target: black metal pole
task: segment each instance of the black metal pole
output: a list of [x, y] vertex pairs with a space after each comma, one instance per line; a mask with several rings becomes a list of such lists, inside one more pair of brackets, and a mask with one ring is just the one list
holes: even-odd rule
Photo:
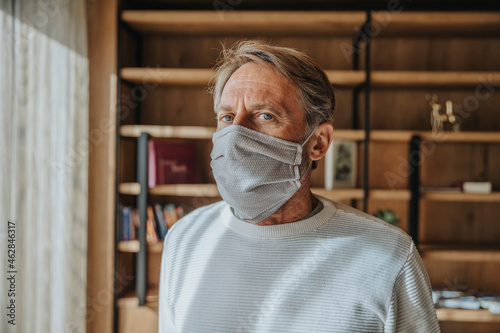
[[409, 188], [411, 196], [409, 206], [409, 234], [417, 247], [419, 243], [419, 239], [418, 235], [419, 231], [419, 208], [420, 190], [419, 192], [420, 184], [420, 146], [421, 138], [418, 136], [413, 136], [410, 142], [409, 165]]
[[370, 124], [370, 90], [371, 86], [370, 82], [371, 78], [370, 74], [370, 51], [371, 37], [370, 33], [371, 19], [371, 12], [367, 11], [367, 20], [363, 29], [364, 33], [365, 49], [365, 76], [364, 95], [364, 132], [365, 132], [363, 152], [363, 161], [364, 165], [363, 172], [363, 190], [364, 194], [363, 201], [363, 211], [367, 212], [368, 208], [369, 186], [369, 146]]
[[139, 251], [136, 255], [136, 291], [140, 306], [145, 305], [145, 301], [147, 288], [147, 253], [146, 232], [147, 210], [147, 188], [148, 159], [147, 152], [149, 135], [142, 132], [137, 142], [137, 180], [140, 185], [140, 193], [137, 197], [137, 205], [140, 223], [138, 233], [138, 238], [140, 245]]

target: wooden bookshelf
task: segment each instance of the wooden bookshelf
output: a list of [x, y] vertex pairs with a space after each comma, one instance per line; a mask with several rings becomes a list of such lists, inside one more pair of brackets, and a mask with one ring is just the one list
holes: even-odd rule
[[448, 261], [493, 262], [500, 262], [500, 246], [484, 246], [477, 245], [473, 246], [467, 245], [449, 245], [437, 244], [433, 245], [427, 244], [420, 244], [419, 249], [423, 258], [431, 260]]
[[437, 316], [439, 321], [466, 322], [479, 323], [477, 322], [496, 323], [500, 323], [500, 315], [491, 313], [489, 310], [485, 309], [474, 310], [460, 309], [440, 308], [436, 310]]
[[448, 36], [452, 35], [467, 36], [500, 36], [500, 14], [493, 12], [412, 12], [390, 12], [382, 11], [373, 13], [372, 17], [374, 24], [378, 24], [381, 29], [380, 37], [393, 36]]
[[[152, 68], [128, 67], [121, 69], [121, 76], [124, 81], [129, 82], [133, 84], [146, 85], [156, 84], [161, 85], [192, 86], [208, 86], [211, 82], [211, 80], [215, 73], [212, 69], [186, 68]], [[365, 71], [339, 70], [325, 70], [326, 73], [329, 78], [330, 82], [336, 86], [346, 86], [350, 87], [360, 85], [365, 81]]]
[[389, 190], [379, 189], [369, 190], [369, 197], [370, 199], [381, 200], [399, 200], [406, 201], [410, 200], [410, 195], [411, 195], [409, 190]]
[[137, 138], [143, 133], [147, 133], [152, 136], [158, 138], [169, 138], [192, 139], [211, 139], [216, 129], [215, 127], [191, 126], [178, 126], [156, 125], [122, 125], [120, 128], [120, 136], [127, 137]]
[[[131, 240], [129, 241], [119, 241], [117, 247], [119, 252], [128, 253], [138, 253], [140, 249], [140, 244], [138, 240]], [[162, 253], [163, 249], [163, 243], [164, 242], [160, 241], [159, 242], [153, 243], [148, 244], [148, 252], [153, 253]]]
[[307, 34], [352, 35], [355, 28], [362, 26], [366, 17], [363, 12], [325, 12], [314, 11], [308, 12], [272, 11], [254, 11], [250, 12], [234, 11], [165, 11], [157, 10], [153, 11], [143, 10], [139, 11], [125, 10], [122, 14], [121, 20], [139, 32], [149, 34], [161, 33], [178, 34], [225, 34], [229, 33], [234, 34], [247, 34], [264, 33], [268, 34], [285, 33], [289, 35]]
[[500, 192], [494, 192], [485, 194], [477, 193], [451, 192], [438, 192], [427, 192], [421, 193], [421, 199], [429, 201], [459, 202], [489, 202], [491, 203], [500, 202]]
[[[430, 109], [425, 100], [425, 93], [438, 93], [442, 105], [448, 98], [460, 104], [484, 82], [500, 82], [500, 68], [496, 61], [500, 55], [500, 49], [497, 45], [500, 34], [500, 12], [371, 12], [374, 28], [381, 27], [371, 40], [370, 79], [370, 115], [368, 131], [362, 130], [365, 120], [362, 113], [363, 85], [367, 77], [364, 70], [354, 70], [350, 55], [343, 54], [341, 46], [351, 45], [355, 33], [361, 29], [367, 17], [366, 12], [296, 11], [260, 11], [261, 5], [254, 11], [211, 11], [125, 10], [121, 12], [122, 33], [129, 36], [122, 41], [122, 67], [119, 71], [122, 94], [139, 86], [156, 88], [147, 91], [147, 98], [131, 116], [124, 120], [119, 129], [120, 138], [139, 138], [142, 132], [154, 138], [197, 140], [197, 149], [208, 155], [211, 149], [209, 141], [216, 130], [211, 103], [205, 90], [214, 74], [212, 68], [222, 40], [228, 40], [227, 46], [242, 38], [257, 38], [306, 51], [324, 67], [332, 85], [339, 88], [333, 139], [358, 141], [359, 165], [363, 165], [363, 148], [369, 147], [369, 177], [366, 192], [362, 187], [362, 167], [358, 171], [358, 188], [325, 190], [323, 177], [317, 171], [313, 193], [334, 200], [355, 203], [368, 197], [370, 210], [391, 208], [400, 216], [409, 217], [409, 203], [413, 202], [406, 170], [400, 171], [397, 164], [410, 157], [409, 142], [417, 134], [423, 142], [433, 142], [448, 149], [442, 156], [452, 162], [463, 152], [453, 146], [464, 145], [477, 163], [466, 176], [491, 173], [499, 164], [495, 153], [500, 142], [500, 123], [497, 119], [497, 89], [489, 100], [481, 100], [481, 106], [464, 124], [470, 126], [460, 133], [428, 131]], [[419, 248], [426, 263], [430, 260], [429, 273], [434, 284], [459, 275], [475, 285], [494, 285], [490, 280], [467, 272], [469, 268], [494, 275], [500, 273], [494, 266], [499, 260], [499, 249], [493, 246], [480, 248], [469, 244], [454, 246], [438, 239], [436, 245], [430, 245], [422, 238]], [[444, 230], [432, 216], [441, 216], [442, 207], [458, 203], [468, 215], [467, 223], [474, 237], [485, 236], [477, 231], [483, 216], [490, 221], [496, 211], [490, 207], [500, 201], [500, 191], [485, 195], [461, 193], [421, 192], [418, 211], [430, 220], [420, 220], [422, 234], [436, 240], [436, 235]], [[135, 182], [121, 182], [117, 194], [165, 196], [176, 202], [206, 197], [217, 201], [220, 197], [215, 184], [186, 184], [157, 186], [141, 192], [141, 186]], [[438, 316], [441, 322], [498, 323], [498, 317], [483, 311], [437, 309]], [[135, 289], [117, 301], [118, 309], [140, 309]], [[119, 256], [142, 251], [137, 240], [117, 244]], [[155, 260], [161, 257], [163, 243], [146, 245], [142, 250]], [[384, 181], [384, 175], [389, 170], [403, 179], [392, 191]], [[147, 287], [146, 307], [157, 304], [157, 289]], [[211, 183], [209, 158], [201, 162], [207, 183]], [[347, 115], [357, 102], [359, 112]], [[437, 186], [424, 183], [429, 179], [422, 176], [422, 186]], [[481, 156], [476, 148], [487, 146]], [[120, 313], [119, 318], [130, 318], [128, 313]], [[452, 169], [453, 176], [465, 176]], [[124, 179], [133, 179], [133, 170]], [[424, 156], [427, 160], [438, 156]], [[363, 49], [360, 59], [366, 56]], [[364, 145], [367, 133], [368, 145]], [[466, 241], [470, 239], [458, 233]], [[158, 267], [158, 261], [150, 267]]]
[[449, 88], [473, 86], [477, 86], [488, 80], [495, 82], [500, 82], [500, 72], [458, 71], [453, 72], [451, 71], [371, 71], [371, 83], [373, 88], [388, 88], [393, 87], [404, 88], [433, 88], [444, 87]]
[[370, 133], [370, 140], [375, 141], [402, 142], [409, 142], [413, 136], [417, 135], [420, 136], [422, 140], [429, 141], [441, 144], [442, 143], [500, 143], [500, 132], [459, 132], [457, 133], [449, 131], [436, 132], [428, 131], [413, 131], [391, 130], [372, 130]]
[[340, 201], [348, 199], [356, 199], [361, 200], [363, 197], [363, 190], [358, 188], [354, 188], [338, 189], [328, 190], [321, 188], [311, 188], [312, 193], [334, 201]]

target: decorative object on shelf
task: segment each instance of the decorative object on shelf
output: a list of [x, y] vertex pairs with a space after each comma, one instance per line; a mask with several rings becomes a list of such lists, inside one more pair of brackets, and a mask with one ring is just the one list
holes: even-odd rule
[[464, 182], [463, 185], [463, 191], [466, 193], [476, 193], [487, 194], [492, 192], [492, 183], [490, 182]]
[[337, 140], [333, 140], [333, 171], [332, 184], [334, 188], [353, 188], [356, 184], [356, 162], [357, 158], [356, 143], [352, 141]]
[[444, 123], [450, 123], [454, 132], [460, 132], [460, 123], [457, 118], [453, 112], [453, 104], [451, 100], [446, 100], [446, 110], [444, 114], [440, 112], [443, 106], [437, 103], [438, 97], [437, 95], [433, 95], [427, 94], [426, 97], [427, 100], [432, 109], [431, 112], [431, 124], [433, 132], [438, 132], [443, 131]]
[[434, 303], [437, 308], [453, 308], [475, 310], [484, 309], [488, 309], [491, 313], [496, 314], [500, 313], [500, 295], [497, 293], [489, 293], [473, 291], [462, 291], [446, 290], [433, 289], [432, 294]]
[[388, 209], [383, 209], [385, 210], [379, 210], [376, 212], [375, 212], [374, 216], [382, 220], [395, 226], [398, 226], [399, 222], [399, 218], [397, 216], [392, 210]]

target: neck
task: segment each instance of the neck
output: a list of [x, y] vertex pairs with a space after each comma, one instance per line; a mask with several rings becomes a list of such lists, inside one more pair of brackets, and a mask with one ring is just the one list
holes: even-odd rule
[[318, 201], [310, 191], [310, 171], [308, 176], [303, 179], [301, 187], [285, 204], [269, 217], [257, 223], [252, 223], [258, 225], [272, 225], [288, 223], [296, 221], [308, 215], [317, 205]]

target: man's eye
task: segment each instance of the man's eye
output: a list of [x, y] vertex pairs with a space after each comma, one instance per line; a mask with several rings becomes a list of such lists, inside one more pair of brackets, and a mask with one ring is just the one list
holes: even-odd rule
[[229, 122], [233, 120], [234, 118], [235, 117], [228, 115], [226, 115], [222, 117], [221, 120], [227, 122]]
[[270, 120], [273, 119], [273, 116], [269, 114], [261, 114], [262, 119], [266, 120]]

